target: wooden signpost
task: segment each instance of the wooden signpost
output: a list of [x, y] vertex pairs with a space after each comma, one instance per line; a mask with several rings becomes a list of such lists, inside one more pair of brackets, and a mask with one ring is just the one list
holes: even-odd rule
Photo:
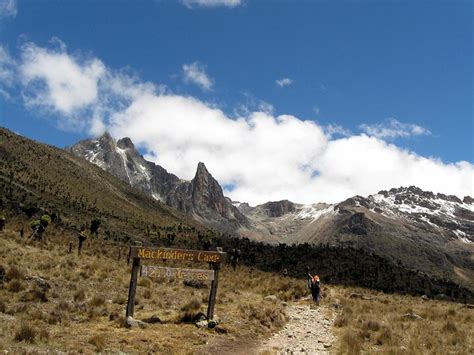
[[[159, 278], [166, 278], [184, 280], [211, 281], [211, 285], [207, 313], [207, 319], [212, 321], [214, 314], [214, 310], [217, 292], [220, 263], [225, 259], [226, 253], [219, 251], [208, 251], [177, 249], [164, 248], [130, 247], [129, 256], [132, 260], [131, 276], [126, 311], [126, 317], [133, 317], [136, 289], [140, 268], [141, 270], [140, 276]], [[141, 265], [141, 260], [160, 261], [170, 260], [179, 261], [183, 261], [206, 262], [210, 264], [212, 270], [200, 269], [172, 268], [153, 265]]]

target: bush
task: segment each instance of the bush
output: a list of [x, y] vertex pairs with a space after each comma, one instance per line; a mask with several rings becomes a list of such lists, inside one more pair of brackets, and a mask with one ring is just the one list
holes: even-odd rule
[[23, 274], [17, 267], [13, 265], [10, 268], [7, 272], [5, 276], [7, 280], [22, 279], [24, 275]]
[[96, 308], [103, 305], [105, 302], [105, 298], [101, 295], [94, 295], [92, 299], [90, 300], [89, 305], [94, 308]]
[[22, 323], [20, 329], [15, 333], [14, 340], [19, 342], [24, 341], [32, 343], [37, 335], [37, 330], [27, 323]]
[[181, 321], [186, 322], [193, 322], [196, 316], [199, 312], [201, 307], [201, 303], [198, 299], [194, 299], [180, 308], [183, 313], [181, 317]]
[[89, 339], [89, 343], [95, 346], [96, 350], [97, 351], [102, 352], [104, 349], [106, 344], [106, 340], [104, 336], [97, 334], [99, 335], [95, 335]]

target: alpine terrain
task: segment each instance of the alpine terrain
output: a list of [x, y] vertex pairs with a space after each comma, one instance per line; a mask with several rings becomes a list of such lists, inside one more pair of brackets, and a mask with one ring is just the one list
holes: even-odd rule
[[207, 170], [203, 163], [199, 163], [195, 177], [190, 181], [185, 181], [168, 172], [162, 167], [146, 160], [138, 152], [129, 138], [123, 138], [117, 141], [106, 132], [100, 138], [84, 140], [69, 148], [72, 153], [84, 158], [156, 199], [187, 214], [210, 227], [254, 240], [275, 243], [297, 244], [304, 243], [354, 247], [386, 257], [401, 265], [439, 277], [444, 277], [474, 288], [474, 198], [467, 196], [462, 198], [422, 190], [414, 186], [395, 188], [366, 197], [355, 196], [337, 204], [316, 203], [304, 205], [285, 200], [270, 202], [253, 207], [244, 202], [235, 202], [224, 196], [220, 185]]

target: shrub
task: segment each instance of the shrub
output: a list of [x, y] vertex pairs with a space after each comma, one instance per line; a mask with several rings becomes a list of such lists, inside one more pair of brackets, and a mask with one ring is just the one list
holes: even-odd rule
[[18, 280], [15, 279], [15, 280], [10, 281], [7, 286], [8, 290], [15, 293], [22, 291], [26, 287], [24, 287], [23, 283]]
[[90, 338], [89, 341], [90, 344], [94, 345], [97, 351], [102, 352], [104, 349], [106, 344], [106, 340], [104, 336], [102, 335], [97, 334]]
[[27, 323], [22, 323], [19, 330], [15, 333], [14, 340], [19, 342], [24, 341], [32, 343], [37, 335], [37, 333], [36, 329]]
[[450, 320], [449, 320], [443, 325], [442, 330], [444, 331], [452, 333], [457, 332], [457, 328], [455, 324], [455, 323]]
[[183, 313], [181, 316], [181, 321], [186, 322], [192, 322], [195, 318], [198, 313], [199, 313], [201, 306], [201, 302], [197, 299], [193, 299], [182, 307], [181, 306], [181, 310]]
[[105, 298], [101, 295], [94, 295], [92, 299], [90, 300], [89, 305], [94, 308], [96, 308], [103, 305], [105, 302]]
[[342, 343], [342, 349], [344, 354], [359, 354], [361, 351], [361, 346], [360, 342], [358, 338], [353, 332], [348, 330], [344, 334], [341, 339]]
[[76, 291], [73, 296], [74, 301], [79, 302], [84, 300], [86, 295], [84, 289], [79, 289], [81, 290]]
[[11, 266], [5, 275], [6, 279], [9, 280], [15, 280], [22, 279], [24, 275], [23, 274], [15, 265]]

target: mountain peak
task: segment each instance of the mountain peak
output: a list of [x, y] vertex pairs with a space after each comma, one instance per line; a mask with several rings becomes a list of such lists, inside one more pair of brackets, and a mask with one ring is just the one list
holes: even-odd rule
[[110, 134], [108, 131], [105, 131], [102, 135], [98, 137], [99, 142], [101, 140], [113, 141], [114, 139]]
[[197, 168], [196, 173], [196, 177], [199, 176], [206, 176], [210, 175], [210, 174], [205, 165], [203, 162], [199, 162]]
[[117, 142], [117, 146], [122, 149], [133, 149], [135, 148], [133, 143], [129, 137], [125, 137], [123, 138], [118, 140]]

